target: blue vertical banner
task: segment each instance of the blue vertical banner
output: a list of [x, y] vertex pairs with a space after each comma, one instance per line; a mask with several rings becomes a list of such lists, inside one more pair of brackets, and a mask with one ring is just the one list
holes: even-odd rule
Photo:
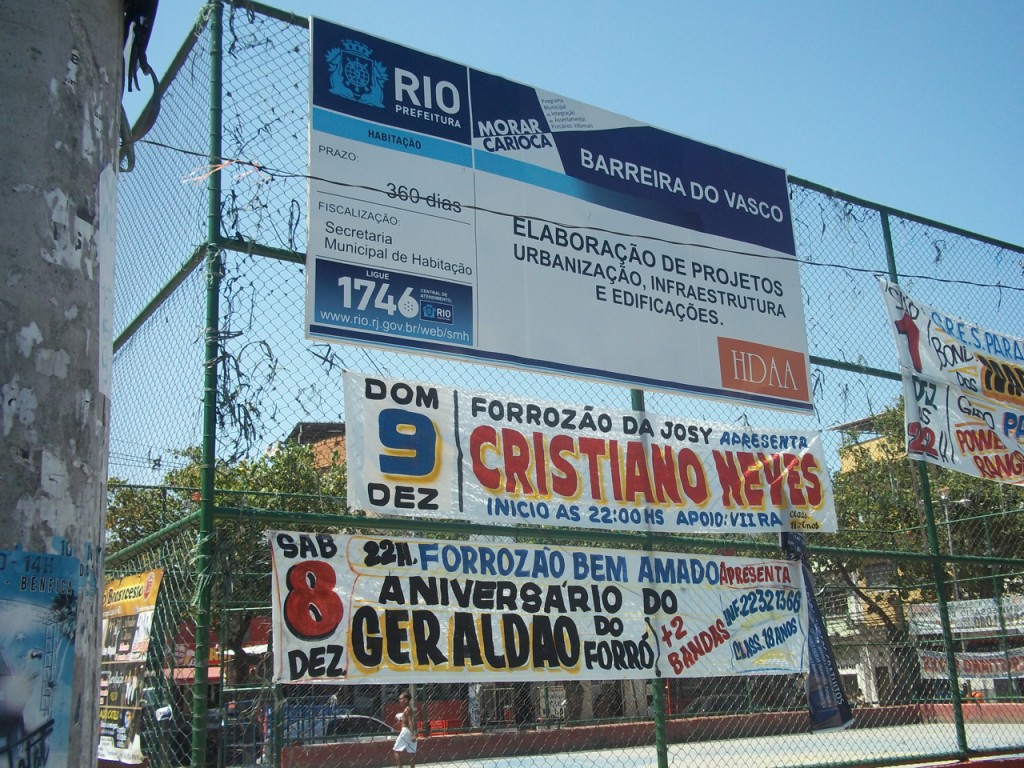
[[814, 592], [812, 575], [809, 566], [809, 554], [804, 537], [801, 533], [783, 532], [780, 536], [784, 555], [788, 560], [800, 562], [804, 583], [808, 617], [808, 655], [809, 671], [807, 681], [807, 694], [811, 720], [811, 731], [841, 730], [850, 727], [854, 721], [852, 710], [843, 686], [834, 655]]

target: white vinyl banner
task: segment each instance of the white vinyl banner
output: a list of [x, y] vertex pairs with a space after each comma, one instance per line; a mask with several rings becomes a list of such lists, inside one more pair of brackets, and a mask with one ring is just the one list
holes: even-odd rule
[[837, 531], [831, 484], [819, 432], [730, 427], [657, 415], [504, 396], [345, 372], [346, 439], [349, 506], [379, 513], [458, 519], [511, 526], [530, 524], [622, 531], [755, 534], [788, 531]]
[[[1004, 595], [998, 600], [990, 598], [948, 601], [947, 608], [951, 632], [960, 635], [966, 634], [1005, 633], [1024, 634], [1024, 597], [1017, 595]], [[920, 635], [940, 635], [943, 631], [938, 603], [915, 603], [904, 606], [911, 634]]]
[[812, 411], [806, 334], [785, 171], [554, 94], [523, 85], [319, 19], [311, 20], [306, 332], [309, 338], [415, 351], [806, 412]]
[[480, 682], [502, 680], [637, 679], [807, 672], [807, 612], [799, 562], [571, 547], [394, 538], [275, 531], [269, 533], [272, 557], [274, 682], [349, 683]]
[[896, 341], [904, 387], [907, 456], [977, 477], [1017, 485], [1024, 483], [1024, 340], [1009, 337], [948, 314], [937, 308], [912, 299], [899, 286], [880, 279], [880, 283]]

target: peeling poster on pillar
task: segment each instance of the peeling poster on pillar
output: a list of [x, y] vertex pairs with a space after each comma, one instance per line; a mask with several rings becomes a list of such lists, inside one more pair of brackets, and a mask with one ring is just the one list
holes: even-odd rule
[[71, 557], [14, 550], [0, 552], [0, 731], [0, 763], [12, 766], [29, 766], [33, 768], [61, 768], [68, 765], [68, 742], [71, 717], [71, 695], [78, 605], [79, 559]]

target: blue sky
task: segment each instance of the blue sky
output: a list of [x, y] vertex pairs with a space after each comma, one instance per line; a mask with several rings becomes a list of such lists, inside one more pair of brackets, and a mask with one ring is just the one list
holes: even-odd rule
[[[688, 137], [782, 167], [791, 174], [877, 203], [1024, 246], [1024, 4], [1015, 0], [932, 0], [762, 3], [702, 0], [643, 2], [528, 0], [501, 2], [456, 0], [434, 3], [393, 0], [343, 4], [297, 0], [281, 0], [272, 4], [300, 15], [312, 14], [527, 84], [541, 87]], [[199, 12], [202, 0], [167, 0], [159, 7], [149, 58], [161, 75]]]

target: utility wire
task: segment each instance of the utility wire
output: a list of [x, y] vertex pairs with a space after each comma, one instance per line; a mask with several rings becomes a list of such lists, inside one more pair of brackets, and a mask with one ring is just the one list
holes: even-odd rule
[[[526, 218], [570, 230], [586, 230], [619, 237], [652, 241], [671, 245], [770, 260], [795, 262], [802, 267], [832, 268], [854, 273], [869, 274], [878, 277], [889, 276], [877, 268], [856, 266], [817, 260], [811, 261], [785, 255], [757, 253], [748, 250], [675, 240], [656, 236], [618, 231], [591, 225], [570, 224], [530, 214]], [[187, 181], [200, 181], [213, 173], [237, 166], [249, 168], [242, 176], [246, 176], [256, 172], [266, 174], [272, 179], [277, 178], [300, 179], [306, 181], [314, 180], [342, 188], [360, 190], [376, 194], [389, 195], [386, 190], [364, 185], [353, 184], [313, 175], [275, 169], [253, 161], [236, 158], [222, 159], [221, 163], [188, 177]], [[942, 284], [966, 286], [977, 288], [989, 288], [1024, 293], [1024, 286], [1014, 286], [1001, 283], [991, 283], [921, 274], [898, 272], [898, 276], [906, 279], [925, 280]], [[148, 139], [142, 139], [136, 142], [198, 158], [209, 159], [207, 154]], [[522, 215], [462, 202], [462, 208], [492, 215], [511, 218]]]

